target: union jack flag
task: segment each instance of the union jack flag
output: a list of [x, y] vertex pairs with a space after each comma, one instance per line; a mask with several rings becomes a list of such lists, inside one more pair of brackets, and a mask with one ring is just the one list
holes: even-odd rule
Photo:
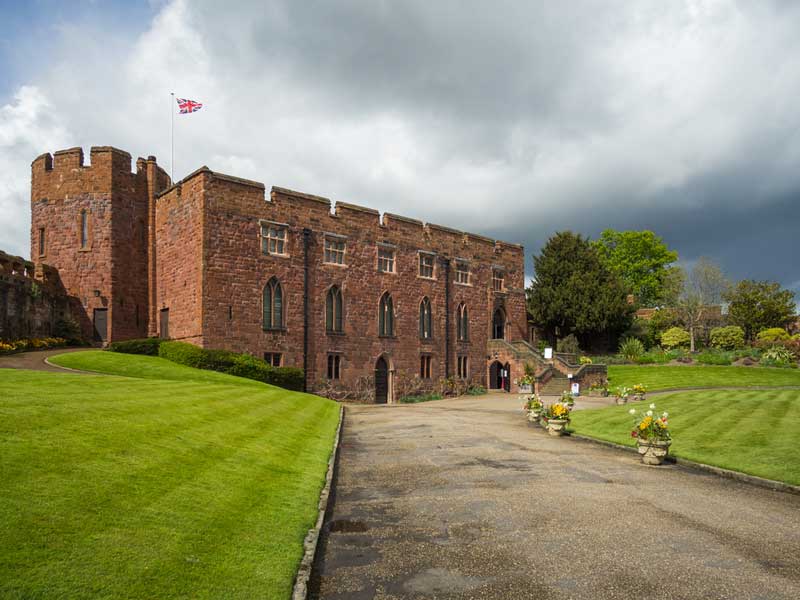
[[198, 111], [203, 107], [202, 103], [196, 102], [192, 100], [180, 98], [176, 98], [179, 108], [180, 114], [186, 114]]

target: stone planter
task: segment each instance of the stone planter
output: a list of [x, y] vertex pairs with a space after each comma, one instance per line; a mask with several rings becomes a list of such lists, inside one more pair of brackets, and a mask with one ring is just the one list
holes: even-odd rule
[[671, 440], [659, 441], [661, 440], [640, 440], [637, 441], [638, 445], [638, 451], [641, 457], [641, 461], [645, 464], [652, 465], [661, 465], [668, 454]]
[[570, 421], [567, 419], [549, 419], [547, 422], [547, 429], [549, 434], [553, 436], [563, 436], [566, 432], [566, 427]]
[[615, 396], [615, 403], [618, 405], [622, 405], [627, 403], [628, 399], [627, 397], [621, 397], [617, 396], [616, 398]]
[[529, 410], [528, 411], [528, 418], [529, 422], [534, 423], [538, 423], [541, 416], [541, 410], [535, 410], [531, 409]]
[[634, 401], [638, 401], [641, 402], [645, 400], [645, 395], [643, 394], [634, 394], [632, 398]]

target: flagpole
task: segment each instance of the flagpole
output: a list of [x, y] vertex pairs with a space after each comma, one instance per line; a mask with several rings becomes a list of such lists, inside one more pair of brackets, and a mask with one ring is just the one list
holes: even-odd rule
[[171, 179], [174, 184], [174, 93], [170, 93], [171, 99], [170, 97], [171, 133]]

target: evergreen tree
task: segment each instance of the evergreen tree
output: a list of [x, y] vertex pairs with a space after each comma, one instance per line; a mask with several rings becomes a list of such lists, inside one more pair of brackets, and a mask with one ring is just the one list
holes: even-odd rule
[[746, 340], [752, 341], [761, 330], [774, 327], [785, 328], [794, 318], [796, 309], [793, 292], [782, 288], [777, 282], [744, 280], [738, 283], [724, 298], [729, 302], [728, 318], [731, 323], [740, 327], [744, 330]]
[[567, 231], [558, 233], [551, 237], [538, 256], [534, 256], [535, 277], [528, 291], [528, 306], [535, 323], [545, 330], [550, 339], [575, 334], [584, 345], [594, 338], [604, 336], [608, 342], [631, 325], [634, 307], [626, 302], [626, 290], [620, 278], [609, 270], [589, 241], [578, 234]]

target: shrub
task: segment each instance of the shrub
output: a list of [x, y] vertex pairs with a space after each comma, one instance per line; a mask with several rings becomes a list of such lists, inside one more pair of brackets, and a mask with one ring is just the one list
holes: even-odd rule
[[557, 350], [559, 353], [570, 354], [576, 354], [580, 353], [579, 343], [577, 338], [574, 334], [570, 334], [565, 337], [558, 340], [557, 346]]
[[724, 350], [734, 350], [743, 347], [745, 342], [744, 337], [744, 330], [740, 327], [734, 326], [713, 328], [710, 333], [711, 346], [717, 348]]
[[721, 352], [703, 352], [695, 357], [697, 361], [702, 364], [713, 365], [730, 365], [732, 362], [732, 354]]
[[478, 396], [484, 395], [488, 392], [483, 386], [477, 385], [471, 385], [467, 390], [467, 395]]
[[678, 327], [672, 327], [663, 333], [661, 337], [661, 343], [664, 348], [671, 349], [688, 346], [690, 343], [690, 334], [686, 331]]
[[399, 403], [417, 403], [429, 401], [434, 400], [439, 400], [443, 398], [440, 394], [436, 393], [429, 393], [431, 394], [408, 396], [399, 399]]
[[53, 327], [53, 332], [54, 336], [66, 339], [70, 345], [82, 345], [84, 342], [82, 338], [82, 333], [79, 324], [75, 320], [69, 317], [56, 321]]
[[619, 349], [619, 353], [628, 360], [634, 362], [642, 356], [645, 351], [643, 343], [636, 338], [629, 337], [624, 339], [621, 343]]
[[774, 366], [783, 367], [796, 366], [796, 359], [790, 350], [780, 345], [777, 345], [770, 348], [763, 353], [761, 359], [761, 364], [765, 366]]
[[167, 341], [165, 340], [160, 343], [158, 351], [158, 356], [179, 364], [196, 368], [203, 369], [207, 368], [208, 362], [206, 356], [206, 352], [201, 348], [190, 343], [175, 341]]
[[250, 355], [228, 353], [234, 356], [233, 364], [224, 371], [228, 374], [251, 379], [295, 391], [303, 391], [303, 369], [291, 367], [273, 367], [263, 360]]
[[580, 356], [579, 359], [579, 364], [582, 365], [589, 365], [593, 364], [593, 361], [590, 357], [586, 356]]
[[760, 331], [757, 336], [757, 342], [766, 343], [789, 340], [791, 337], [785, 329], [777, 327], [775, 328], [770, 328]]
[[145, 355], [155, 356], [159, 356], [159, 347], [162, 341], [162, 338], [147, 338], [113, 342], [106, 348], [109, 351], [121, 353]]

